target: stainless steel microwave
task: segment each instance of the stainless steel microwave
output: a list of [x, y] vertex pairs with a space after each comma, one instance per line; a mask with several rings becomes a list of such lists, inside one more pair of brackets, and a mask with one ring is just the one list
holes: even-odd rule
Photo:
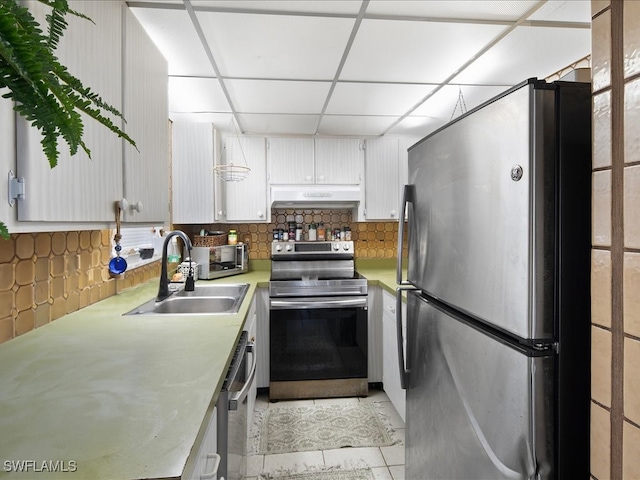
[[248, 245], [244, 244], [226, 245], [214, 247], [193, 247], [191, 253], [192, 260], [198, 264], [198, 279], [213, 279], [242, 273], [248, 270], [249, 256]]

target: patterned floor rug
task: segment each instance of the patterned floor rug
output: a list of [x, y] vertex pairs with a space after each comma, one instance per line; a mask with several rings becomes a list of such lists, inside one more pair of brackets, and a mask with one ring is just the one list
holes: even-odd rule
[[391, 445], [395, 443], [390, 431], [373, 404], [362, 403], [326, 404], [319, 404], [299, 406], [270, 406], [261, 422], [259, 446], [259, 454], [271, 454], [306, 451], [334, 449], [348, 447], [377, 447]]
[[338, 470], [320, 471], [290, 474], [286, 474], [274, 476], [258, 476], [259, 480], [374, 480], [373, 472], [369, 469], [356, 469], [354, 470]]

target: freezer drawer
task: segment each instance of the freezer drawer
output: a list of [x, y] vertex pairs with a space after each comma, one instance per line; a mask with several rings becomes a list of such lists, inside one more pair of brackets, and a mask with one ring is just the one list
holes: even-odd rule
[[522, 479], [554, 477], [554, 401], [553, 386], [555, 355], [540, 357], [531, 356], [488, 335], [467, 323], [448, 315], [413, 292], [408, 297], [407, 358], [408, 375], [407, 404], [406, 479]]

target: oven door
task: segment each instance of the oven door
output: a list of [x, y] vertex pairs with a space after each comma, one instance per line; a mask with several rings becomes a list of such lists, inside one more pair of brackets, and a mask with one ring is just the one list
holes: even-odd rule
[[350, 379], [367, 379], [367, 347], [368, 343], [367, 326], [367, 296], [338, 297], [272, 298], [270, 302], [270, 382], [285, 382]]

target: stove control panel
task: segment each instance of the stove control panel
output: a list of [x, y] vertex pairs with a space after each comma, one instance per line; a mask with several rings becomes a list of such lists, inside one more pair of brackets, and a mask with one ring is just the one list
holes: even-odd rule
[[288, 255], [295, 255], [298, 259], [307, 256], [311, 257], [326, 256], [328, 260], [332, 255], [340, 254], [341, 255], [348, 254], [353, 255], [354, 249], [353, 241], [301, 242], [277, 242], [272, 242], [272, 257], [284, 257]]

